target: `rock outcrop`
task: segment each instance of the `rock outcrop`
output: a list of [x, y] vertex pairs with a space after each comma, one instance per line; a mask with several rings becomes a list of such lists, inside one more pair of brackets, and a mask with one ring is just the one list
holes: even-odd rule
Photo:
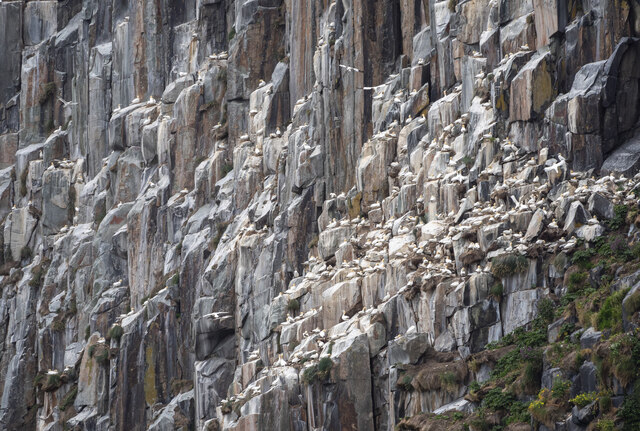
[[[601, 391], [622, 413], [638, 376], [602, 366], [597, 357], [637, 358], [632, 343], [640, 324], [638, 200], [640, 190], [640, 4], [637, 0], [429, 0], [373, 1], [241, 0], [29, 1], [0, 1], [0, 428], [10, 430], [304, 430], [481, 429], [512, 424], [510, 429], [580, 429], [611, 418], [601, 403], [570, 406], [567, 398]], [[570, 382], [563, 402], [549, 394], [560, 380]], [[552, 355], [574, 345], [571, 367]], [[556, 408], [547, 415], [539, 414], [537, 402]], [[633, 418], [620, 413], [617, 424], [633, 424]]]

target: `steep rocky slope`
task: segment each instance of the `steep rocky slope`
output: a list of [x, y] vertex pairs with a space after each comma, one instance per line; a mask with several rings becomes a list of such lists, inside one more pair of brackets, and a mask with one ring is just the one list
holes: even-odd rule
[[56, 1], [0, 1], [0, 216], [0, 428], [11, 430], [296, 430], [487, 429], [535, 430], [639, 429], [640, 293], [640, 175], [640, 3], [636, 0], [234, 0], [64, 0]]

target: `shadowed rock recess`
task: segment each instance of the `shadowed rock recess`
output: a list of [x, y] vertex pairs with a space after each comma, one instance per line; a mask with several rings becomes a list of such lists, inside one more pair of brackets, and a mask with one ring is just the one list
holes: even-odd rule
[[276, 430], [640, 431], [640, 0], [25, 0], [0, 3], [0, 429], [56, 431]]

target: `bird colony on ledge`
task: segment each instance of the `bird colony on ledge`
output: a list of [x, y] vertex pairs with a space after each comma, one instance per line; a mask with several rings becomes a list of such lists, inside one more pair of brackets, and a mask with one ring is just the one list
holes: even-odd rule
[[27, 1], [0, 1], [0, 429], [52, 431], [289, 430], [599, 431], [640, 429], [640, 52], [640, 2], [636, 0], [95, 0]]

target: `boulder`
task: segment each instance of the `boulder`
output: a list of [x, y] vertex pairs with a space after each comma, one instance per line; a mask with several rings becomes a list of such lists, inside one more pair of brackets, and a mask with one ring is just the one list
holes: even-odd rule
[[579, 388], [577, 393], [584, 393], [593, 392], [597, 390], [598, 380], [598, 374], [596, 366], [592, 362], [586, 361], [580, 366], [579, 373], [577, 376], [577, 381], [572, 388], [572, 396], [574, 392], [574, 388]]
[[604, 175], [612, 174], [623, 175], [627, 177], [631, 177], [640, 172], [640, 132], [632, 138], [616, 149], [606, 159], [602, 165], [601, 172]]
[[544, 212], [541, 210], [537, 210], [532, 217], [524, 237], [525, 241], [530, 241], [536, 238], [541, 232], [543, 228], [544, 216]]
[[580, 225], [585, 224], [590, 219], [590, 215], [584, 208], [582, 204], [578, 201], [572, 202], [566, 215], [563, 230], [569, 234], [573, 233]]
[[580, 340], [580, 347], [583, 349], [592, 348], [599, 342], [602, 337], [602, 332], [595, 330], [592, 326], [582, 333]]
[[598, 409], [597, 400], [581, 408], [574, 406], [572, 410], [572, 415], [571, 420], [574, 424], [585, 426], [589, 424], [595, 418]]
[[612, 202], [601, 194], [596, 192], [589, 197], [587, 210], [588, 209], [589, 213], [596, 215], [600, 219], [610, 219], [614, 217], [614, 206]]
[[577, 237], [581, 238], [588, 242], [590, 242], [603, 235], [606, 231], [605, 227], [599, 224], [590, 224], [579, 227], [575, 232]]
[[456, 341], [452, 334], [448, 331], [444, 331], [435, 339], [434, 344], [434, 349], [439, 352], [451, 352], [456, 350], [457, 346]]
[[551, 343], [558, 341], [559, 337], [564, 326], [573, 323], [577, 320], [572, 316], [570, 317], [564, 317], [557, 320], [548, 325], [547, 334], [548, 332], [548, 342]]

